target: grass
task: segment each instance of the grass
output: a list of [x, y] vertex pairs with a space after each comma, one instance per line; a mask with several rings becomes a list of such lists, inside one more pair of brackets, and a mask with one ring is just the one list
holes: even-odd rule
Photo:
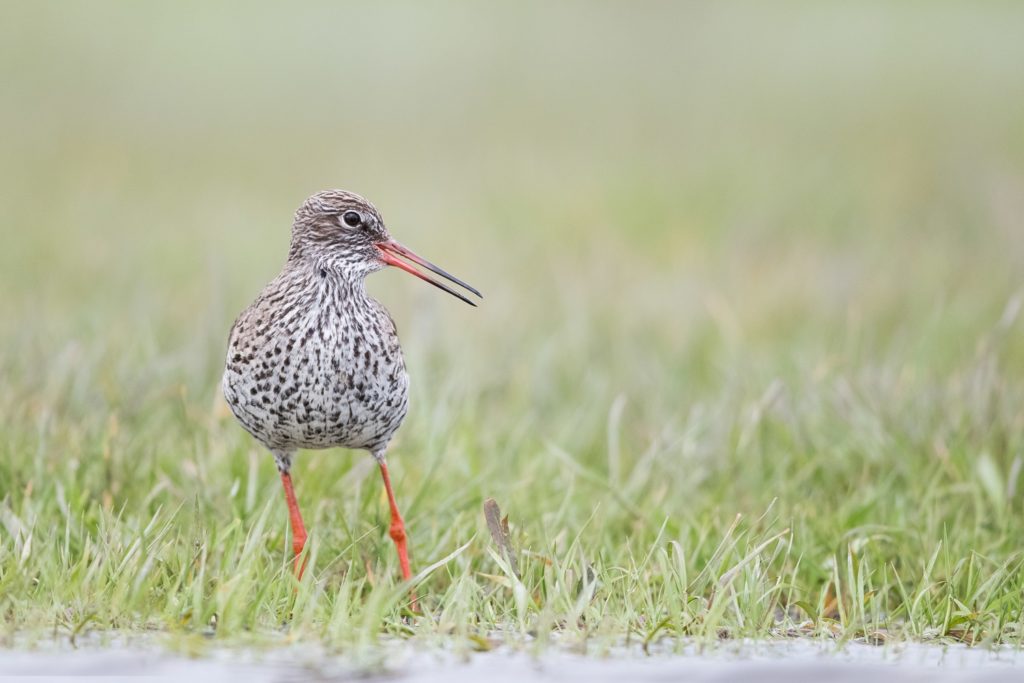
[[[359, 651], [390, 635], [477, 649], [501, 640], [541, 648], [554, 641], [598, 653], [623, 639], [813, 637], [1021, 644], [1024, 634], [1024, 322], [1024, 91], [1019, 80], [1021, 10], [1014, 5], [737, 8], [578, 6], [573, 10], [404, 10], [258, 9], [245, 17], [204, 7], [195, 18], [103, 4], [56, 8], [26, 6], [0, 30], [6, 91], [0, 145], [0, 635], [5, 643], [90, 632], [207, 634], [226, 644], [307, 640]], [[290, 213], [307, 193], [332, 185], [361, 191], [378, 204], [396, 237], [485, 291], [485, 305], [474, 311], [397, 272], [373, 276], [370, 287], [395, 314], [413, 378], [412, 412], [392, 448], [391, 468], [409, 528], [422, 614], [410, 616], [389, 537], [382, 488], [368, 455], [303, 452], [293, 473], [310, 530], [310, 570], [298, 585], [290, 576], [286, 513], [274, 464], [231, 418], [217, 395], [226, 330], [284, 258]], [[518, 576], [489, 532], [481, 506], [491, 497], [507, 516]], [[644, 36], [619, 53], [606, 47], [629, 36]]]

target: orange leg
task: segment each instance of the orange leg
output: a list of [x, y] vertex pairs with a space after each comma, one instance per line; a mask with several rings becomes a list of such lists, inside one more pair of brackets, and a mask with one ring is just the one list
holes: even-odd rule
[[305, 562], [300, 563], [300, 557], [307, 539], [307, 535], [294, 491], [290, 474], [282, 471], [281, 477], [285, 492], [289, 513], [293, 536], [294, 566], [294, 572], [297, 579], [301, 579], [305, 568]]
[[390, 535], [394, 542], [398, 553], [403, 580], [409, 580], [411, 576], [407, 545], [407, 537], [404, 522], [398, 508], [392, 487], [386, 462], [381, 458], [379, 465], [389, 502], [391, 516]]

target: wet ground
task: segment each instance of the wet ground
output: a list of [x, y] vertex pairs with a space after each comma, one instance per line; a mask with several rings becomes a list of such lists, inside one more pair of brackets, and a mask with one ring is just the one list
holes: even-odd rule
[[381, 650], [375, 661], [352, 662], [343, 655], [330, 655], [297, 645], [265, 651], [214, 649], [193, 657], [153, 646], [85, 644], [77, 648], [41, 645], [33, 650], [0, 650], [0, 681], [31, 676], [33, 682], [74, 676], [135, 677], [158, 680], [273, 682], [317, 680], [324, 681], [383, 680], [456, 683], [522, 681], [674, 681], [701, 682], [746, 680], [764, 682], [826, 681], [830, 682], [879, 681], [938, 683], [969, 681], [1019, 682], [1024, 679], [1024, 651], [926, 645], [874, 646], [852, 643], [839, 648], [834, 644], [811, 641], [728, 643], [710, 651], [688, 646], [681, 652], [646, 655], [625, 647], [604, 656], [585, 656], [554, 650], [537, 657], [512, 649], [462, 655], [399, 644]]

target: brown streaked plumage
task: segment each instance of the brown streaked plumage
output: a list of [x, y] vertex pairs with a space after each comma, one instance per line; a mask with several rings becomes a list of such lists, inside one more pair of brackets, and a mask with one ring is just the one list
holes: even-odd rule
[[295, 213], [288, 259], [280, 273], [236, 320], [230, 332], [222, 389], [228, 404], [241, 425], [273, 453], [283, 482], [291, 520], [296, 574], [301, 577], [300, 557], [307, 536], [291, 482], [290, 469], [296, 450], [338, 447], [368, 450], [378, 462], [387, 491], [392, 517], [390, 532], [398, 550], [403, 579], [410, 579], [405, 529], [394, 496], [385, 459], [386, 447], [407, 413], [409, 381], [394, 323], [383, 306], [365, 293], [364, 277], [389, 265], [397, 266], [475, 306], [466, 296], [415, 268], [415, 263], [480, 297], [480, 293], [392, 240], [377, 209], [357, 194], [331, 189], [309, 197]]

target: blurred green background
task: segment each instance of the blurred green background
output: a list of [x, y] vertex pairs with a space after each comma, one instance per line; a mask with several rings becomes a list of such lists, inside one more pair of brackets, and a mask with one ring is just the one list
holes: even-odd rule
[[[1024, 4], [1010, 2], [850, 3], [434, 3], [338, 4], [7, 2], [0, 25], [0, 418], [6, 462], [0, 469], [12, 506], [25, 505], [55, 478], [83, 496], [137, 512], [199, 496], [226, 520], [223, 496], [255, 447], [216, 405], [224, 345], [231, 321], [284, 262], [292, 213], [307, 195], [330, 186], [354, 190], [376, 203], [396, 238], [481, 289], [487, 298], [475, 311], [396, 271], [373, 276], [369, 288], [392, 312], [403, 337], [414, 385], [412, 413], [395, 446], [394, 463], [417, 493], [409, 514], [421, 558], [440, 556], [444, 528], [461, 519], [474, 529], [482, 496], [497, 495], [537, 538], [546, 514], [579, 529], [609, 491], [567, 484], [573, 475], [551, 452], [562, 448], [645, 518], [647, 543], [667, 515], [670, 536], [705, 518], [726, 524], [738, 512], [758, 515], [778, 496], [785, 525], [818, 529], [798, 538], [810, 558], [860, 523], [927, 529], [918, 552], [966, 516], [961, 550], [1012, 550], [1022, 502], [1017, 484], [1024, 429], [1024, 338], [1018, 316], [1024, 289]], [[322, 523], [357, 510], [324, 508], [344, 499], [351, 458], [316, 453], [300, 463], [296, 478]], [[639, 527], [616, 517], [614, 501], [597, 516], [614, 535], [592, 541], [609, 552]], [[261, 461], [261, 497], [277, 496], [269, 456]]]
[[[783, 337], [821, 354], [841, 343], [875, 356], [896, 344], [920, 344], [921, 361], [947, 362], [977, 342], [967, 326], [993, 323], [1019, 284], [1024, 262], [1024, 80], [1023, 9], [1013, 3], [843, 4], [589, 3], [504, 7], [306, 4], [300, 7], [198, 3], [160, 7], [105, 3], [8, 3], [0, 42], [3, 88], [0, 204], [5, 352], [30, 337], [27, 352], [57, 352], [72, 333], [90, 346], [127, 342], [153, 332], [161, 348], [201, 351], [189, 381], [208, 386], [230, 318], [278, 268], [286, 249], [291, 213], [307, 194], [332, 186], [354, 189], [377, 203], [397, 236], [485, 290], [488, 305], [471, 313], [394, 273], [374, 278], [372, 286], [395, 312], [411, 343], [462, 358], [502, 384], [538, 370], [614, 381], [655, 401], [671, 385], [718, 381], [734, 362], [729, 346], [760, 335]], [[542, 345], [522, 346], [524, 336], [569, 333], [577, 354], [548, 359]], [[688, 348], [705, 343], [719, 367], [686, 367]], [[641, 374], [616, 373], [622, 363]]]
[[[7, 364], [40, 381], [71, 348], [128, 355], [148, 344], [159, 350], [166, 375], [140, 364], [122, 381], [91, 389], [115, 405], [130, 404], [133, 383], [181, 382], [200, 395], [213, 392], [229, 323], [284, 260], [292, 211], [307, 194], [332, 186], [356, 190], [378, 204], [395, 235], [485, 291], [487, 305], [473, 312], [394, 272], [375, 277], [370, 286], [394, 312], [412, 353], [436, 357], [440, 374], [468, 372], [478, 384], [552, 403], [559, 421], [574, 400], [543, 388], [564, 379], [609, 399], [621, 391], [635, 397], [635, 406], [682, 412], [702, 387], [731, 380], [762, 382], [784, 365], [877, 362], [889, 353], [925, 371], [945, 370], [969, 356], [1021, 285], [1024, 262], [1024, 10], [1013, 3], [858, 4], [589, 3], [506, 7], [306, 4], [302, 6], [9, 3], [0, 42], [4, 105], [0, 111], [1, 327]], [[1024, 355], [1017, 343], [1006, 350], [1019, 373]]]

